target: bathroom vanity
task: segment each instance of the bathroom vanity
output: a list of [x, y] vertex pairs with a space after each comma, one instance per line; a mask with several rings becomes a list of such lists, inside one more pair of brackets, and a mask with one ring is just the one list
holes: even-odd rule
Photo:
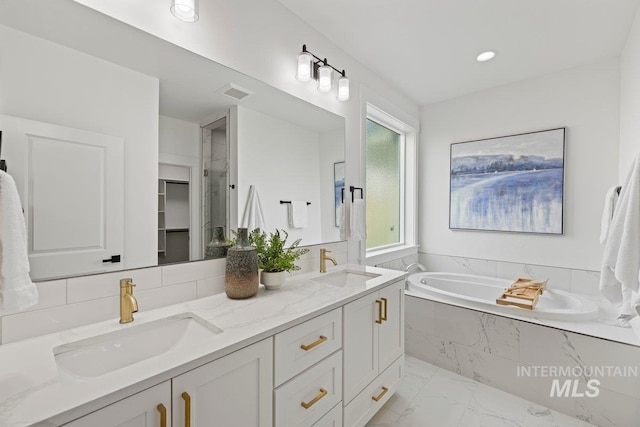
[[0, 380], [0, 426], [55, 425], [84, 426], [210, 426], [363, 426], [396, 391], [403, 374], [404, 330], [404, 272], [347, 264], [323, 273], [309, 273], [291, 278], [277, 291], [260, 290], [256, 297], [245, 300], [231, 300], [222, 294], [146, 312], [142, 306], [133, 323], [122, 325], [115, 319], [6, 345], [0, 347], [0, 365], [4, 367]]

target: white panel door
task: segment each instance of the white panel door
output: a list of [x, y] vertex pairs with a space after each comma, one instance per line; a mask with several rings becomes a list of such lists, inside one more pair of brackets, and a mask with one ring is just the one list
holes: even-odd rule
[[157, 427], [170, 425], [171, 415], [171, 389], [170, 380], [162, 383], [87, 415], [65, 425], [69, 427]]
[[0, 116], [0, 128], [3, 132], [3, 146], [11, 146], [12, 160], [8, 159], [9, 171], [17, 182], [26, 218], [29, 240], [28, 245], [32, 279], [116, 270], [123, 268], [121, 262], [104, 262], [116, 254], [123, 258], [123, 140], [119, 138], [62, 126], [5, 116]]
[[209, 427], [213, 426], [230, 427], [272, 427], [273, 379], [273, 338], [268, 338], [174, 378], [172, 385], [173, 426]]
[[404, 281], [399, 281], [383, 289], [379, 293], [380, 299], [384, 304], [383, 309], [386, 319], [379, 326], [379, 372], [381, 372], [389, 366], [400, 356], [404, 353]]
[[343, 373], [343, 400], [345, 405], [349, 402], [368, 384], [378, 375], [378, 326], [376, 322], [379, 313], [377, 309], [378, 293], [372, 293], [350, 303], [344, 306], [343, 329], [344, 368]]

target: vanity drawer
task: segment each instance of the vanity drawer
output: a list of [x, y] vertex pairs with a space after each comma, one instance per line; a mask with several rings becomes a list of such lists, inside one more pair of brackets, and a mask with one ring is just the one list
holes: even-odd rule
[[342, 351], [338, 351], [285, 384], [275, 390], [275, 426], [288, 427], [310, 427], [319, 420], [342, 399]]
[[404, 374], [404, 356], [401, 356], [395, 361], [350, 402], [344, 409], [344, 427], [360, 427], [365, 425], [396, 391]]
[[275, 360], [274, 379], [276, 387], [341, 348], [342, 344], [342, 316], [341, 309], [339, 308], [314, 318], [280, 333], [275, 336]]
[[317, 422], [312, 427], [343, 427], [342, 411], [343, 413], [342, 403], [340, 402]]

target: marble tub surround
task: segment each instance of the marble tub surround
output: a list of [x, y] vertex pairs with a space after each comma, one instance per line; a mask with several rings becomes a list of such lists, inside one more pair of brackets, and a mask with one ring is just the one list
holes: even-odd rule
[[[40, 297], [38, 304], [22, 312], [0, 311], [0, 344], [4, 344], [72, 328], [112, 318], [118, 315], [119, 303], [119, 280], [125, 277], [132, 277], [136, 285], [135, 291], [141, 312], [224, 292], [225, 259], [213, 259], [100, 274], [39, 282], [36, 283]], [[347, 242], [335, 242], [329, 244], [306, 246], [312, 250], [301, 257], [298, 263], [302, 270], [292, 272], [291, 276], [317, 271], [319, 267], [319, 248], [328, 248], [341, 266], [347, 262]]]
[[406, 353], [440, 367], [598, 426], [617, 427], [637, 427], [640, 414], [640, 377], [632, 375], [626, 376], [596, 376], [580, 375], [569, 379], [577, 381], [578, 390], [584, 392], [588, 381], [595, 378], [600, 382], [598, 395], [594, 397], [550, 397], [552, 382], [557, 378], [549, 375], [518, 375], [518, 369], [522, 367], [577, 367], [587, 373], [588, 368], [607, 366], [623, 367], [636, 367], [640, 372], [640, 347], [619, 343], [510, 318], [490, 314], [414, 297], [406, 295]]
[[450, 427], [474, 427], [478, 426], [497, 427], [592, 427], [589, 423], [577, 419], [478, 382], [412, 357], [405, 357], [405, 378], [398, 390], [366, 426], [371, 427], [422, 427], [427, 426]]
[[[344, 286], [321, 284], [320, 273], [313, 272], [290, 278], [278, 291], [267, 291], [261, 287], [256, 297], [244, 300], [232, 300], [221, 294], [147, 311], [141, 310], [132, 324], [120, 325], [117, 318], [77, 328], [0, 346], [0, 366], [4, 367], [0, 382], [0, 426], [20, 427], [50, 420], [55, 425], [71, 420], [82, 414], [107, 405], [200, 365], [216, 359], [367, 294], [403, 277], [402, 272], [354, 265], [345, 265], [328, 270], [328, 273], [344, 269], [359, 270], [381, 275], [363, 283], [348, 283]], [[193, 346], [188, 353], [169, 352], [85, 381], [75, 381], [59, 374], [52, 349], [61, 345], [182, 313], [192, 313], [223, 330], [212, 339]]]

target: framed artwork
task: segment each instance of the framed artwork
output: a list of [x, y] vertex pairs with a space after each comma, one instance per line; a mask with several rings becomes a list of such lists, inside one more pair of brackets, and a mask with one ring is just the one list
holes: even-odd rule
[[341, 204], [343, 203], [342, 196], [345, 183], [345, 162], [338, 162], [334, 164], [334, 189], [335, 211], [335, 226], [340, 227], [341, 214], [340, 216]]
[[451, 144], [450, 153], [450, 191], [449, 228], [454, 229], [553, 234], [563, 234], [564, 154], [566, 128], [559, 128], [543, 131]]

